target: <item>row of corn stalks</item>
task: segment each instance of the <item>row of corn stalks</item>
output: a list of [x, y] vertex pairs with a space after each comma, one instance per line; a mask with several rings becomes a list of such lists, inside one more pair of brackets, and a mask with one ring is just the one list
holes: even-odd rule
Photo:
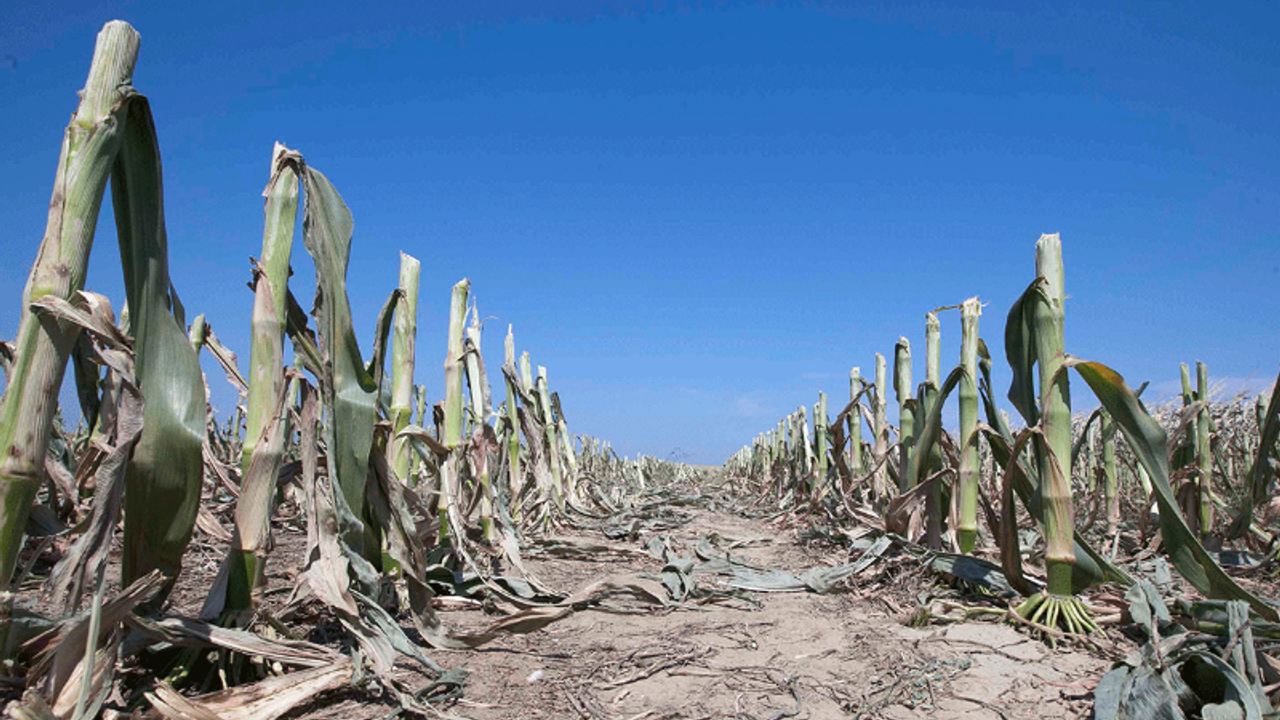
[[[1134, 579], [1114, 562], [1120, 538], [1122, 479], [1127, 479], [1143, 538], [1158, 528], [1166, 554], [1188, 583], [1210, 598], [1245, 600], [1260, 617], [1275, 621], [1276, 607], [1243, 590], [1204, 548], [1237, 539], [1270, 549], [1275, 526], [1254, 516], [1273, 496], [1280, 428], [1280, 382], [1270, 396], [1213, 404], [1207, 368], [1198, 362], [1194, 374], [1183, 364], [1181, 404], [1151, 410], [1111, 367], [1069, 355], [1064, 346], [1065, 296], [1061, 241], [1057, 234], [1041, 236], [1035, 247], [1035, 278], [1008, 312], [1004, 330], [1005, 355], [1012, 375], [1008, 398], [1022, 418], [1020, 431], [997, 406], [992, 376], [994, 364], [978, 331], [982, 307], [977, 297], [926, 314], [925, 381], [913, 386], [911, 344], [903, 337], [895, 346], [891, 380], [900, 423], [895, 428], [886, 421], [888, 397], [886, 358], [876, 353], [873, 382], [851, 370], [849, 403], [831, 420], [825, 395], [810, 409], [802, 406], [727, 460], [726, 468], [762, 505], [852, 518], [919, 539], [930, 548], [970, 553], [994, 542], [1011, 585], [1028, 597], [1017, 612], [1045, 627], [1086, 634], [1097, 628], [1078, 593], [1092, 585], [1108, 581], [1130, 586]], [[1022, 568], [1018, 505], [1038, 526], [1044, 543], [1045, 589], [1037, 594]], [[944, 379], [940, 354], [940, 312], [958, 309], [961, 338], [960, 361]], [[1073, 371], [1100, 406], [1090, 414], [1073, 418], [1070, 381]], [[954, 394], [960, 422], [952, 433], [944, 429], [943, 411]], [[1107, 546], [1096, 550], [1083, 531], [1095, 530]], [[979, 509], [984, 510], [986, 535], [980, 535]]]
[[[473, 648], [504, 632], [527, 632], [565, 615], [561, 597], [525, 571], [520, 555], [528, 537], [607, 511], [621, 500], [603, 479], [617, 477], [642, 490], [671, 464], [622, 460], [602, 441], [572, 435], [545, 369], [518, 355], [508, 326], [501, 376], [506, 398], [496, 406], [480, 345], [484, 326], [465, 279], [452, 286], [444, 369], [444, 398], [433, 404], [415, 378], [420, 261], [401, 253], [400, 278], [377, 319], [372, 353], [361, 352], [347, 294], [346, 275], [352, 244], [352, 216], [333, 184], [297, 152], [277, 144], [270, 159], [262, 252], [252, 263], [252, 343], [245, 372], [202, 314], [189, 323], [169, 274], [159, 145], [147, 100], [130, 83], [141, 42], [130, 25], [112, 21], [100, 32], [83, 98], [65, 134], [45, 237], [24, 292], [18, 337], [2, 346], [7, 384], [0, 411], [0, 581], [21, 585], [36, 557], [58, 537], [75, 537], [45, 583], [39, 613], [4, 593], [0, 646], [12, 671], [25, 670], [26, 695], [12, 712], [23, 717], [96, 717], [111, 694], [118, 656], [144, 648], [163, 655], [163, 676], [173, 682], [213, 674], [224, 684], [258, 680], [254, 694], [210, 697], [203, 709], [259, 702], [236, 717], [273, 717], [313, 694], [363, 676], [415, 712], [434, 713], [425, 695], [410, 692], [389, 672], [398, 657], [414, 658], [444, 686], [454, 681], [424, 653], [426, 648]], [[341, 624], [356, 651], [348, 657], [301, 640], [279, 641], [283, 628], [262, 606], [276, 513], [292, 504], [305, 521], [308, 548], [288, 607], [314, 603]], [[444, 626], [431, 607], [442, 581], [474, 577], [518, 611], [513, 620], [480, 633], [461, 633]], [[196, 621], [167, 617], [163, 612], [197, 525], [229, 546]], [[83, 290], [101, 204], [110, 181], [128, 307], [118, 318], [109, 299]], [[211, 416], [199, 353], [214, 355], [242, 398], [234, 417], [222, 423]], [[313, 310], [304, 312], [289, 287], [293, 240], [300, 211], [303, 243], [316, 268]], [[63, 431], [57, 402], [70, 363], [85, 423], [79, 432]], [[165, 682], [145, 691], [154, 711], [170, 717], [203, 716]], [[107, 572], [117, 525], [124, 523], [119, 574]], [[406, 611], [422, 640], [411, 639], [392, 614]], [[229, 533], [215, 515], [216, 497], [231, 518]], [[292, 344], [293, 364], [286, 365], [285, 342]], [[217, 658], [192, 648], [218, 648]], [[306, 670], [282, 678], [283, 667]]]

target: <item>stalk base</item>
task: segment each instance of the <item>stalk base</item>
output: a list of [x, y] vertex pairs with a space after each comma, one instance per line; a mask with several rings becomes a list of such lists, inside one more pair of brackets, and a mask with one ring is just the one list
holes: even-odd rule
[[[1060, 630], [1069, 635], [1088, 635], [1099, 631], [1099, 627], [1090, 615], [1089, 610], [1079, 598], [1074, 596], [1055, 594], [1045, 591], [1026, 600], [1012, 611], [1020, 617], [1028, 621], [1032, 626], [1056, 631]], [[1041, 630], [1042, 634], [1051, 646], [1056, 646], [1057, 635]]]

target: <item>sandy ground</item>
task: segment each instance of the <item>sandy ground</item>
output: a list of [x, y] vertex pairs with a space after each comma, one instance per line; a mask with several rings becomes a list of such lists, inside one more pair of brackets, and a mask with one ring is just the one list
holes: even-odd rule
[[[641, 614], [615, 614], [586, 610], [531, 634], [506, 637], [473, 651], [433, 651], [429, 654], [440, 665], [470, 672], [463, 699], [445, 711], [472, 719], [575, 718], [630, 720], [665, 718], [733, 718], [767, 720], [786, 718], [1074, 718], [1088, 715], [1092, 702], [1091, 688], [1109, 663], [1079, 650], [1052, 649], [1007, 625], [977, 622], [915, 628], [904, 625], [908, 607], [877, 592], [876, 582], [823, 595], [804, 592], [750, 594], [759, 609], [716, 604]], [[847, 560], [842, 550], [805, 548], [790, 531], [769, 524], [698, 510], [690, 523], [667, 533], [675, 547], [687, 554], [705, 533], [754, 542], [733, 553], [756, 565], [791, 570]], [[529, 568], [544, 581], [559, 590], [571, 590], [606, 576], [660, 571], [661, 562], [637, 555], [594, 561], [528, 558]], [[348, 692], [320, 700], [294, 717], [351, 719], [386, 716], [395, 706]], [[491, 620], [478, 610], [442, 611], [442, 620], [454, 626], [475, 630]], [[577, 536], [597, 543], [608, 542], [598, 534]], [[716, 578], [699, 575], [700, 584], [715, 584]], [[641, 541], [615, 543], [639, 550]]]

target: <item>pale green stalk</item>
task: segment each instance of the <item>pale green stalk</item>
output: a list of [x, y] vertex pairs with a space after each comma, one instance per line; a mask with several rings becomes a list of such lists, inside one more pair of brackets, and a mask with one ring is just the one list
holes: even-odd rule
[[548, 456], [552, 477], [554, 502], [562, 512], [564, 508], [564, 487], [562, 470], [557, 449], [557, 426], [552, 411], [545, 367], [539, 365], [536, 383], [536, 388], [539, 405], [545, 421], [545, 438]]
[[1096, 473], [1094, 469], [1098, 461], [1099, 455], [1097, 448], [1097, 439], [1101, 431], [1090, 426], [1087, 428], [1088, 436], [1088, 461], [1085, 465], [1090, 468], [1087, 474], [1087, 488], [1091, 497], [1096, 491]]
[[[244, 484], [235, 511], [236, 533], [229, 554], [230, 570], [225, 609], [236, 611], [250, 608], [252, 589], [265, 581], [266, 552], [270, 544], [270, 509], [283, 456], [287, 421], [280, 421], [280, 399], [284, 391], [283, 346], [287, 315], [289, 267], [298, 206], [298, 178], [293, 166], [280, 163], [288, 149], [277, 142], [273, 149], [268, 186], [264, 192], [264, 229], [262, 255], [253, 272], [254, 302], [245, 435], [242, 447], [241, 468]], [[251, 461], [265, 430], [270, 427], [280, 438], [267, 438], [262, 446], [268, 453], [257, 472], [250, 473]]]
[[1069, 469], [1065, 469], [1071, 456], [1071, 409], [1068, 375], [1060, 372], [1065, 358], [1064, 345], [1065, 310], [1064, 271], [1059, 234], [1042, 235], [1036, 246], [1037, 277], [1043, 282], [1042, 295], [1034, 305], [1034, 340], [1040, 383], [1041, 424], [1050, 453], [1038, 453], [1046, 548], [1045, 558], [1048, 593], [1060, 596], [1072, 596], [1071, 576], [1075, 560], [1073, 544], [1074, 511]]
[[[463, 369], [464, 337], [470, 281], [464, 278], [452, 287], [446, 358], [444, 363], [445, 379], [444, 432], [442, 443], [453, 455], [462, 444], [463, 424], [464, 374]], [[439, 536], [442, 543], [447, 542], [451, 533], [448, 520], [448, 507], [453, 501], [453, 485], [456, 480], [452, 473], [447, 473], [442, 470], [440, 478], [439, 510], [438, 515], [440, 523]]]
[[960, 361], [966, 372], [959, 385], [959, 414], [961, 446], [958, 471], [959, 501], [959, 515], [957, 523], [957, 541], [960, 551], [966, 554], [972, 552], [976, 545], [977, 531], [977, 515], [980, 477], [979, 436], [977, 432], [979, 401], [977, 384], [978, 362], [979, 319], [981, 314], [981, 304], [976, 296], [964, 301], [961, 306], [962, 334]]
[[[513, 520], [518, 520], [520, 507], [518, 499], [519, 483], [522, 476], [522, 469], [520, 459], [520, 427], [517, 403], [518, 391], [511, 377], [504, 375], [506, 384], [506, 399], [504, 405], [510, 430], [507, 438], [508, 464], [508, 489], [510, 494], [511, 512]], [[506, 365], [515, 366], [514, 338], [511, 325], [509, 325], [504, 346], [504, 359]]]
[[121, 144], [126, 112], [124, 101], [135, 93], [130, 81], [139, 50], [140, 36], [124, 22], [109, 22], [99, 34], [87, 80], [78, 109], [67, 126], [57, 167], [45, 234], [23, 293], [18, 333], [14, 343], [14, 360], [7, 376], [6, 391], [0, 409], [0, 573], [0, 586], [7, 585], [14, 571], [31, 507], [44, 476], [44, 459], [49, 446], [59, 391], [75, 335], [46, 332], [30, 310], [31, 303], [49, 294], [67, 300], [84, 287], [89, 257], [105, 189]]
[[464, 395], [465, 380], [463, 364], [465, 329], [467, 313], [467, 302], [470, 284], [469, 280], [463, 279], [452, 287], [447, 346], [447, 355], [444, 363], [445, 375], [444, 434], [442, 441], [446, 448], [452, 450], [462, 445], [463, 435]]
[[[1182, 389], [1182, 398], [1184, 407], [1188, 406], [1194, 402], [1194, 392], [1191, 384], [1189, 368], [1186, 363], [1180, 363], [1180, 378]], [[1194, 431], [1190, 434], [1194, 435]]]
[[204, 347], [207, 341], [209, 332], [209, 328], [205, 314], [199, 314], [192, 322], [188, 332], [189, 341], [194, 349], [198, 352]]
[[524, 351], [521, 355], [520, 360], [520, 374], [521, 382], [526, 393], [532, 393], [534, 390], [534, 383], [530, 356], [528, 352]]
[[1143, 490], [1143, 497], [1145, 502], [1149, 501], [1152, 493], [1152, 488], [1150, 475], [1144, 466], [1138, 464], [1137, 473], [1139, 482]]
[[558, 394], [554, 394], [555, 405], [557, 412], [557, 421], [558, 435], [560, 439], [566, 467], [562, 468], [566, 471], [565, 485], [568, 498], [575, 501], [579, 500], [577, 480], [579, 476], [578, 471], [578, 463], [572, 438], [567, 427], [567, 422], [560, 406]]
[[[479, 319], [478, 310], [473, 307], [472, 322], [465, 332], [464, 351], [464, 366], [470, 390], [471, 414], [477, 432], [487, 423], [491, 410], [490, 392], [481, 354], [482, 324]], [[492, 518], [492, 493], [486, 452], [482, 453], [480, 476], [481, 495], [479, 506], [481, 528], [485, 538], [491, 539], [493, 531]]]
[[[940, 324], [934, 310], [926, 313], [926, 383], [923, 395], [924, 401], [921, 411], [921, 425], [929, 414], [934, 404], [940, 402], [939, 397], [941, 356], [940, 351]], [[929, 487], [926, 508], [926, 546], [936, 550], [941, 549], [942, 514], [942, 493], [943, 485], [940, 480], [936, 480]], [[931, 475], [942, 468], [942, 459], [939, 444], [935, 442], [930, 444], [927, 457], [926, 476]]]
[[431, 418], [429, 414], [431, 409], [430, 405], [426, 404], [426, 388], [425, 384], [421, 384], [413, 389], [413, 404], [416, 408], [417, 418], [417, 427], [424, 428]]
[[940, 386], [941, 348], [940, 341], [940, 324], [937, 318], [936, 311], [931, 311], [926, 314], [926, 382], [936, 388]]
[[888, 452], [888, 426], [886, 414], [887, 408], [887, 382], [886, 359], [881, 353], [875, 353], [875, 394], [872, 418], [873, 446], [873, 461], [876, 465], [874, 480], [876, 496], [882, 496], [888, 489], [886, 456]]
[[392, 342], [392, 381], [390, 411], [392, 427], [392, 440], [390, 444], [390, 464], [398, 479], [411, 485], [417, 484], [411, 473], [411, 458], [414, 454], [407, 439], [396, 439], [396, 435], [411, 423], [413, 413], [415, 354], [420, 277], [420, 262], [415, 258], [401, 251], [400, 256], [399, 287], [403, 294], [396, 309]]
[[1116, 437], [1117, 429], [1110, 413], [1104, 409], [1100, 412], [1100, 427], [1099, 431], [1102, 443], [1102, 464], [1104, 480], [1104, 496], [1106, 505], [1107, 533], [1113, 536], [1117, 533], [1120, 519], [1120, 499], [1116, 447]]
[[800, 443], [799, 448], [801, 460], [801, 481], [806, 481], [813, 476], [815, 463], [813, 446], [811, 442], [807, 410], [804, 406], [800, 406], [797, 411], [798, 420], [800, 431]]
[[910, 345], [908, 338], [901, 337], [895, 346], [894, 386], [899, 408], [899, 491], [904, 492], [912, 488], [908, 470], [914, 436], [914, 409], [908, 401], [912, 399], [912, 367]]
[[[861, 415], [855, 407], [847, 416], [848, 433], [850, 438], [850, 450], [849, 454], [850, 472], [859, 475], [864, 472], [862, 453], [862, 420]], [[854, 400], [862, 389], [862, 383], [859, 367], [852, 367], [850, 373], [850, 402]]]
[[814, 483], [811, 494], [812, 501], [816, 503], [825, 495], [828, 466], [827, 448], [828, 444], [829, 419], [827, 411], [827, 400], [824, 392], [819, 392], [819, 399], [814, 408], [814, 450], [816, 458], [816, 463]]
[[1212, 485], [1212, 477], [1213, 461], [1211, 443], [1211, 418], [1209, 406], [1209, 390], [1207, 367], [1203, 362], [1196, 361], [1197, 393], [1201, 406], [1196, 422], [1196, 439], [1198, 475], [1199, 529], [1202, 540], [1211, 535], [1214, 519], [1214, 507]]

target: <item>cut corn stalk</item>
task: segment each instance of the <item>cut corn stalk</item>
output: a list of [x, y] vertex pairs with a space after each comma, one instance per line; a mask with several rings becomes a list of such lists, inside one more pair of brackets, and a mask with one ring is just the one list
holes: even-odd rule
[[473, 424], [473, 454], [476, 458], [471, 465], [478, 471], [480, 486], [480, 521], [483, 535], [487, 539], [493, 539], [492, 512], [492, 491], [488, 469], [487, 449], [492, 431], [487, 420], [492, 413], [489, 387], [481, 353], [481, 334], [482, 328], [477, 309], [473, 307], [471, 324], [465, 329], [464, 344], [464, 367], [468, 383], [471, 403], [470, 411]]
[[[444, 419], [442, 442], [450, 452], [450, 460], [462, 443], [463, 436], [465, 375], [463, 365], [465, 330], [470, 282], [465, 278], [452, 286], [446, 356], [444, 363], [445, 386]], [[456, 499], [457, 463], [447, 460], [442, 466], [439, 479], [438, 496], [439, 541], [443, 544], [448, 543], [454, 530], [450, 526], [449, 507]]]
[[[1054, 234], [1042, 236], [1036, 245], [1036, 279], [1011, 310], [1006, 330], [1006, 347], [1015, 376], [1009, 397], [1023, 414], [1029, 425], [1038, 424], [1044, 439], [1037, 456], [1043, 528], [1046, 545], [1045, 557], [1047, 584], [1045, 593], [1031, 598], [1017, 609], [1020, 614], [1054, 628], [1059, 620], [1071, 632], [1096, 630], [1083, 605], [1073, 594], [1072, 577], [1075, 555], [1073, 544], [1074, 514], [1069, 472], [1063, 473], [1071, 456], [1071, 407], [1067, 374], [1059, 372], [1065, 359], [1064, 344], [1065, 299], [1064, 276], [1060, 237]], [[1039, 401], [1037, 406], [1030, 373], [1033, 363], [1039, 373]]]
[[[250, 608], [252, 591], [265, 580], [265, 558], [270, 536], [269, 518], [288, 430], [288, 412], [283, 361], [283, 344], [287, 315], [289, 266], [298, 205], [297, 156], [278, 142], [273, 150], [269, 181], [263, 194], [266, 199], [262, 260], [254, 266], [253, 287], [255, 291], [245, 436], [242, 447], [242, 490], [236, 506], [236, 530], [227, 560], [230, 564], [225, 606], [227, 610], [238, 611]], [[254, 456], [261, 442], [262, 451], [254, 468]]]
[[[943, 400], [939, 396], [941, 358], [940, 349], [940, 326], [935, 310], [926, 314], [926, 380], [921, 389], [919, 405], [923, 414], [927, 417], [935, 404], [941, 406]], [[941, 549], [944, 482], [940, 479], [933, 482], [929, 490], [926, 505], [926, 546], [935, 550]], [[915, 453], [924, 453], [925, 468], [928, 475], [932, 475], [942, 469], [942, 456], [937, 442], [929, 442], [925, 447], [916, 442]]]
[[1100, 414], [1100, 427], [1099, 431], [1102, 444], [1102, 467], [1104, 483], [1104, 496], [1106, 504], [1107, 522], [1107, 534], [1113, 536], [1118, 532], [1120, 516], [1120, 500], [1116, 448], [1116, 430], [1114, 422], [1109, 413], [1103, 409]]
[[[847, 419], [850, 442], [849, 460], [851, 472], [859, 475], [865, 472], [862, 451], [862, 416], [856, 409], [849, 413]], [[850, 370], [850, 402], [856, 401], [863, 390], [863, 384], [860, 374], [860, 369], [855, 366]]]
[[[516, 380], [509, 374], [504, 372], [506, 387], [505, 414], [509, 426], [507, 438], [508, 468], [508, 489], [510, 500], [510, 510], [513, 520], [518, 522], [520, 517], [519, 492], [522, 476], [520, 458], [520, 426], [518, 414]], [[512, 327], [509, 325], [504, 345], [504, 367], [515, 367], [515, 353]]]
[[810, 494], [811, 502], [815, 504], [821, 501], [826, 492], [826, 485], [828, 469], [827, 453], [829, 420], [825, 393], [819, 392], [819, 399], [814, 408], [814, 434], [815, 474]]
[[872, 419], [873, 445], [873, 460], [876, 468], [873, 480], [876, 497], [881, 498], [887, 495], [888, 489], [887, 458], [889, 441], [888, 440], [889, 428], [886, 415], [887, 411], [887, 382], [886, 359], [881, 353], [875, 353], [875, 385], [874, 406]]
[[1198, 505], [1198, 527], [1201, 538], [1208, 538], [1212, 533], [1214, 518], [1214, 502], [1212, 485], [1213, 457], [1211, 442], [1211, 418], [1209, 408], [1209, 393], [1207, 367], [1203, 362], [1196, 362], [1197, 398], [1202, 405], [1196, 421], [1196, 442]]
[[977, 535], [977, 513], [980, 478], [979, 435], [977, 431], [978, 409], [978, 330], [981, 305], [977, 297], [966, 299], [961, 306], [962, 332], [960, 365], [964, 370], [964, 377], [960, 380], [959, 397], [959, 417], [961, 446], [958, 473], [959, 510], [956, 537], [960, 552], [968, 554], [975, 548]]
[[399, 480], [413, 486], [416, 482], [411, 472], [411, 453], [407, 440], [393, 438], [411, 423], [413, 413], [415, 352], [420, 270], [418, 259], [401, 252], [399, 286], [403, 294], [396, 312], [392, 348], [392, 384], [390, 414], [393, 436], [390, 442], [390, 466]]
[[83, 287], [103, 196], [125, 131], [128, 99], [136, 94], [130, 83], [141, 39], [125, 22], [108, 23], [99, 35], [88, 77], [78, 108], [66, 130], [56, 172], [46, 231], [23, 293], [19, 327], [6, 372], [7, 382], [0, 417], [0, 585], [7, 585], [13, 574], [29, 513], [42, 479], [44, 458], [49, 446], [58, 393], [75, 338], [74, 334], [47, 332], [30, 310], [31, 304], [49, 294], [67, 301]]
[[896, 397], [899, 405], [899, 459], [898, 486], [899, 492], [905, 492], [911, 488], [908, 471], [914, 440], [914, 420], [915, 410], [912, 398], [912, 375], [910, 343], [907, 338], [901, 337], [895, 346], [894, 385]]
[[546, 368], [539, 365], [535, 389], [539, 409], [541, 413], [542, 420], [545, 424], [545, 439], [547, 456], [550, 467], [554, 503], [562, 513], [564, 509], [565, 497], [564, 479], [558, 450], [557, 433], [557, 426], [552, 411], [548, 386]]

